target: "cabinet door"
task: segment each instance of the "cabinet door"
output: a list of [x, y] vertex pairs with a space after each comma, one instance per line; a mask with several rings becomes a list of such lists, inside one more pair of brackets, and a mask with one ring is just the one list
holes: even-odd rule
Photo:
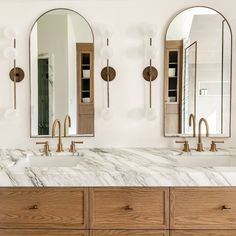
[[91, 218], [90, 220], [92, 229], [168, 229], [169, 225], [169, 188], [95, 188], [91, 190]]
[[87, 236], [89, 235], [87, 231], [76, 231], [70, 230], [66, 231], [50, 230], [26, 230], [28, 231], [22, 230], [0, 230], [0, 236]]
[[170, 214], [171, 222], [171, 229], [236, 229], [236, 188], [172, 188], [170, 200], [171, 204], [171, 210]]
[[84, 229], [87, 227], [88, 217], [88, 190], [84, 188], [0, 188], [0, 228], [28, 228], [35, 229], [46, 228], [63, 229], [67, 228], [71, 229]]
[[177, 230], [175, 231], [171, 231], [170, 236], [234, 236], [236, 235], [236, 231], [234, 230], [202, 230]]
[[144, 230], [96, 230], [92, 232], [92, 236], [169, 236], [169, 231], [162, 231]]

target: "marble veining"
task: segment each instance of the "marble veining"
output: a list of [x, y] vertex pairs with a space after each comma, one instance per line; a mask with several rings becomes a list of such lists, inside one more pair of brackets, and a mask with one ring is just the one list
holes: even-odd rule
[[[49, 187], [64, 186], [66, 187], [73, 186], [157, 186], [236, 186], [236, 168], [230, 167], [224, 171], [220, 171], [215, 168], [193, 167], [180, 167], [176, 166], [176, 160], [185, 155], [183, 152], [173, 149], [142, 148], [107, 149], [97, 148], [92, 149], [81, 149], [76, 155], [79, 159], [79, 164], [72, 168], [58, 167], [44, 168], [46, 167], [34, 168], [30, 167], [24, 168], [16, 168], [17, 164], [21, 161], [30, 156], [36, 156], [43, 155], [39, 151], [15, 149], [13, 150], [0, 149], [0, 186], [9, 187], [20, 186]], [[221, 154], [230, 154], [236, 158], [236, 149], [221, 151]], [[190, 155], [195, 155], [194, 152]]]

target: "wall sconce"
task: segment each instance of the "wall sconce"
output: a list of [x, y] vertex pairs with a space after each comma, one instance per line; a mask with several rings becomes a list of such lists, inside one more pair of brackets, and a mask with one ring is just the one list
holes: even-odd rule
[[[17, 55], [16, 44], [16, 32], [13, 30], [9, 28], [6, 28], [4, 31], [4, 36], [8, 39], [13, 41], [13, 47], [8, 47], [4, 50], [4, 54], [5, 58], [10, 59], [8, 60], [13, 60], [13, 68], [10, 70], [9, 75], [9, 76], [12, 82], [13, 80], [14, 86], [14, 110], [16, 111], [17, 104], [16, 93], [16, 84], [20, 82], [24, 79], [25, 75], [24, 71], [19, 67], [16, 66], [16, 59]], [[8, 114], [11, 113], [9, 109], [6, 113]]]
[[107, 97], [107, 105], [105, 109], [103, 109], [102, 113], [102, 117], [106, 120], [111, 119], [112, 115], [112, 113], [110, 107], [110, 82], [114, 80], [116, 77], [116, 70], [112, 67], [110, 65], [110, 59], [111, 59], [113, 55], [113, 51], [110, 46], [110, 38], [112, 34], [113, 33], [109, 30], [105, 30], [103, 33], [103, 37], [106, 38], [106, 45], [103, 49], [102, 47], [101, 53], [102, 57], [106, 59], [106, 67], [103, 68], [101, 72], [101, 76], [104, 81], [106, 82], [107, 86], [107, 91], [106, 89]]
[[157, 114], [156, 110], [152, 107], [152, 83], [158, 76], [158, 71], [153, 65], [153, 60], [156, 56], [157, 54], [157, 50], [153, 45], [153, 39], [156, 35], [157, 34], [156, 27], [152, 25], [151, 25], [146, 28], [146, 35], [148, 39], [148, 43], [146, 53], [146, 57], [148, 58], [149, 62], [149, 66], [146, 67], [143, 72], [143, 77], [148, 83], [149, 81], [149, 106], [147, 110], [146, 115], [149, 120], [153, 120], [156, 119], [157, 115]]

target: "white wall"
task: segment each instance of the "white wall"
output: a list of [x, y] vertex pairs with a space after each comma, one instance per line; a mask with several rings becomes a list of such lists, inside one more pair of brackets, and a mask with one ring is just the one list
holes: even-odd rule
[[[163, 84], [164, 52], [163, 43], [166, 27], [173, 16], [182, 9], [188, 7], [196, 5], [206, 5], [214, 8], [224, 14], [229, 21], [234, 31], [236, 30], [235, 0], [229, 0], [225, 1], [219, 0], [147, 0], [91, 0], [81, 1], [56, 0], [42, 1], [6, 0], [8, 1], [0, 1], [0, 29], [9, 26], [17, 27], [19, 33], [18, 40], [19, 57], [17, 61], [19, 66], [23, 67], [26, 73], [26, 78], [17, 88], [18, 109], [21, 115], [15, 120], [5, 120], [3, 115], [5, 110], [11, 106], [13, 99], [13, 87], [8, 77], [9, 70], [12, 65], [1, 56], [0, 61], [0, 147], [17, 147], [21, 148], [35, 146], [35, 139], [29, 139], [30, 130], [29, 65], [29, 36], [31, 27], [36, 19], [44, 12], [55, 7], [64, 7], [76, 10], [82, 14], [91, 24], [95, 33], [95, 105], [96, 115], [95, 130], [96, 134], [95, 138], [83, 138], [86, 146], [152, 146], [161, 147], [172, 146], [176, 139], [163, 138]], [[143, 117], [143, 109], [148, 101], [148, 86], [142, 78], [142, 71], [145, 65], [144, 58], [144, 38], [140, 29], [147, 23], [155, 24], [159, 28], [160, 36], [155, 42], [158, 50], [158, 57], [155, 63], [159, 70], [159, 77], [153, 84], [153, 104], [159, 114], [156, 121], [150, 121]], [[104, 63], [99, 56], [99, 50], [102, 43], [99, 34], [96, 29], [98, 25], [107, 23], [112, 26], [114, 33], [111, 42], [115, 55], [111, 62], [117, 71], [117, 78], [111, 85], [111, 105], [114, 111], [114, 116], [112, 120], [106, 121], [101, 118], [100, 114], [104, 101], [104, 83], [100, 77], [100, 72]], [[234, 145], [236, 141], [236, 124], [233, 124], [233, 138], [229, 139], [225, 146]], [[0, 50], [10, 42], [0, 40]], [[236, 83], [233, 83], [233, 90], [236, 94]], [[236, 111], [233, 109], [233, 120], [236, 118]], [[236, 104], [234, 94], [233, 101], [233, 108]], [[71, 140], [67, 140], [66, 147]], [[235, 57], [236, 48], [234, 48]]]

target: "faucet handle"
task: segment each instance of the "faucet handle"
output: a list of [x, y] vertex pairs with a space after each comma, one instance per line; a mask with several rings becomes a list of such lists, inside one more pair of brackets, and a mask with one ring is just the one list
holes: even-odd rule
[[48, 141], [44, 141], [46, 142], [36, 142], [37, 145], [44, 145], [43, 152], [46, 154], [44, 155], [48, 155], [50, 151], [50, 149]]
[[183, 143], [184, 145], [183, 151], [186, 152], [190, 152], [190, 149], [188, 141], [176, 141], [176, 143]]
[[217, 152], [217, 145], [216, 144], [220, 143], [224, 143], [224, 141], [212, 141], [212, 142], [210, 150], [212, 152]]
[[69, 152], [75, 153], [76, 151], [76, 144], [82, 144], [85, 142], [81, 141], [72, 141], [70, 147]]

